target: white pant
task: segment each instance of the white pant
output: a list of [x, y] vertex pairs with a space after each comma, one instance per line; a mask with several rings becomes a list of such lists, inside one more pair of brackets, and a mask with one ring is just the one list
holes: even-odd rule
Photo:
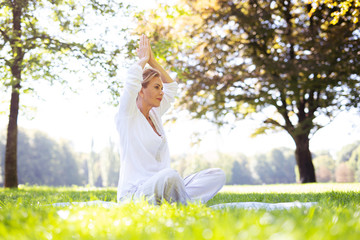
[[154, 175], [137, 188], [133, 195], [133, 200], [144, 198], [154, 204], [159, 204], [164, 200], [171, 202], [179, 202], [185, 204], [188, 202], [198, 201], [205, 203], [209, 200], [222, 188], [225, 183], [225, 174], [221, 169], [215, 168], [206, 169], [191, 175], [183, 179], [180, 176], [176, 170], [170, 168], [166, 168]]

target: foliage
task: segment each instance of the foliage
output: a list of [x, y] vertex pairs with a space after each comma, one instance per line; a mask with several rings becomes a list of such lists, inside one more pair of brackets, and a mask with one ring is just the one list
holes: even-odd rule
[[[37, 185], [58, 186], [84, 185], [103, 187], [113, 186], [117, 186], [119, 174], [119, 165], [120, 159], [114, 147], [114, 144], [111, 140], [108, 147], [103, 149], [100, 153], [75, 153], [70, 142], [62, 140], [56, 141], [48, 136], [44, 133], [39, 131], [32, 131], [20, 129], [18, 139], [18, 160], [19, 166], [18, 168], [19, 184]], [[2, 178], [3, 178], [5, 142], [0, 136], [0, 185], [4, 184]], [[87, 162], [90, 157], [94, 157], [94, 167], [90, 170], [94, 179], [93, 185], [89, 181], [89, 172]]]
[[357, 161], [357, 163], [356, 170], [357, 168], [355, 175], [356, 181], [359, 182], [360, 182], [360, 161]]
[[355, 180], [358, 182], [360, 182], [360, 143], [357, 148], [353, 151], [349, 160], [349, 164], [351, 168], [355, 171]]
[[[6, 87], [11, 87], [15, 80], [10, 71], [14, 63], [13, 48], [15, 43], [21, 49], [22, 57], [20, 64], [21, 68], [21, 93], [30, 93], [37, 90], [33, 87], [38, 82], [48, 81], [52, 82], [69, 83], [69, 75], [60, 74], [63, 72], [72, 73], [83, 70], [86, 78], [97, 79], [101, 73], [103, 77], [112, 77], [116, 75], [117, 66], [116, 59], [121, 50], [119, 44], [109, 40], [108, 32], [111, 25], [101, 25], [101, 21], [119, 18], [126, 15], [124, 4], [110, 0], [106, 2], [94, 0], [77, 1], [67, 0], [59, 0], [51, 1], [47, 0], [25, 1], [18, 3], [20, 8], [21, 32], [21, 39], [17, 39], [13, 32], [12, 23], [12, 11], [15, 6], [15, 1], [6, 0], [0, 5], [1, 9], [0, 62], [1, 69], [0, 74], [1, 83]], [[125, 31], [125, 28], [114, 34], [113, 37]], [[85, 76], [78, 75], [78, 81]], [[90, 31], [97, 31], [91, 35]]]
[[255, 155], [255, 162], [254, 170], [256, 174], [262, 183], [268, 184], [281, 183], [292, 183], [296, 182], [295, 169], [295, 162], [294, 155], [289, 153], [289, 149], [274, 149], [265, 155], [266, 154]]
[[[295, 158], [292, 150], [285, 148], [274, 149], [265, 154], [257, 154], [253, 156], [246, 156], [242, 154], [234, 154], [216, 153], [212, 152], [205, 154], [184, 154], [180, 156], [174, 156], [171, 167], [177, 170], [183, 177], [200, 170], [210, 167], [219, 167], [226, 173], [226, 184], [263, 184], [286, 183], [293, 183], [297, 181], [296, 175]], [[334, 159], [330, 153], [326, 151], [319, 152], [314, 154], [314, 164], [316, 171], [318, 182], [335, 182], [339, 181], [352, 182], [359, 182], [360, 165], [359, 158], [359, 144], [356, 142], [345, 146], [338, 153], [337, 158]], [[350, 157], [346, 160], [342, 161], [344, 154]], [[346, 168], [341, 164], [346, 162]]]
[[[18, 169], [19, 181], [20, 184], [60, 186], [81, 185], [80, 177], [76, 160], [76, 155], [73, 151], [70, 143], [65, 141], [57, 142], [52, 139], [45, 134], [39, 131], [32, 132], [21, 129], [18, 136], [18, 142], [19, 146], [18, 151], [18, 161], [19, 165]], [[3, 163], [4, 155], [0, 157], [2, 163]], [[3, 164], [1, 167], [3, 170]]]
[[352, 18], [353, 22], [356, 23], [359, 21], [360, 11], [360, 1], [358, 0], [310, 0], [312, 3], [312, 8], [309, 14], [310, 15], [314, 13], [319, 6], [320, 5], [326, 5], [330, 8], [334, 8], [335, 10], [332, 14], [333, 19], [329, 22], [334, 25], [339, 22], [340, 18], [346, 16], [346, 15]]
[[[267, 119], [266, 125], [275, 125], [288, 131], [291, 123], [296, 129], [296, 123], [301, 124], [300, 112], [309, 113], [304, 116], [307, 120], [312, 112], [315, 118], [323, 112], [330, 116], [335, 115], [335, 105], [343, 110], [346, 104], [352, 105], [346, 98], [355, 100], [358, 92], [350, 91], [359, 82], [356, 76], [358, 68], [354, 66], [348, 67], [349, 63], [358, 64], [357, 52], [358, 26], [343, 19], [342, 26], [328, 26], [322, 21], [330, 15], [329, 9], [324, 7], [316, 11], [310, 18], [306, 17], [309, 6], [298, 3], [267, 1], [199, 1], [187, 1], [182, 5], [172, 8], [163, 6], [138, 17], [139, 25], [137, 32], [145, 32], [153, 37], [153, 41], [167, 51], [162, 57], [166, 59], [169, 65], [182, 74], [177, 76], [183, 80], [184, 96], [182, 103], [190, 109], [194, 117], [204, 118], [221, 124], [225, 122], [227, 114], [231, 113], [239, 117], [255, 112], [266, 106], [274, 106], [278, 116], [274, 119]], [[169, 45], [158, 43], [164, 38], [174, 44]], [[321, 126], [317, 123], [312, 126], [314, 131]], [[335, 96], [345, 101], [335, 102]], [[324, 90], [334, 88], [331, 93]], [[330, 68], [336, 63], [337, 69]], [[338, 68], [344, 71], [336, 72]], [[343, 37], [338, 39], [339, 33]]]
[[344, 183], [349, 182], [354, 182], [355, 178], [354, 177], [355, 171], [348, 165], [350, 164], [344, 163], [340, 163], [337, 167], [335, 174], [336, 180], [336, 182]]
[[351, 164], [354, 168], [359, 161], [360, 163], [360, 142], [356, 142], [358, 143], [358, 146], [353, 150], [349, 159], [350, 164]]
[[[338, 170], [340, 171], [336, 173], [339, 174], [339, 179], [346, 179], [348, 182], [353, 180], [360, 181], [360, 143], [358, 140], [357, 142], [344, 146], [338, 153], [338, 157], [337, 161], [338, 163], [338, 167], [340, 167], [341, 165], [342, 170]], [[345, 176], [340, 176], [343, 175], [347, 175], [345, 174], [349, 175], [347, 177]], [[345, 181], [346, 180], [341, 180], [341, 181]]]
[[117, 186], [119, 177], [120, 161], [120, 157], [115, 147], [115, 143], [109, 138], [109, 143], [107, 147], [103, 148], [99, 153], [95, 152], [93, 148], [93, 143], [91, 144], [91, 153], [82, 153], [81, 160], [84, 172], [84, 177], [87, 177], [85, 182], [87, 186], [94, 187], [102, 187]]
[[[67, 185], [73, 185], [90, 186], [89, 177], [88, 159], [93, 157], [94, 161], [92, 171], [94, 186], [100, 187], [117, 186], [119, 174], [119, 156], [114, 148], [114, 144], [110, 139], [108, 147], [104, 149], [99, 153], [74, 153], [68, 142], [57, 142], [40, 132], [32, 132], [21, 130], [19, 136], [19, 148], [20, 150], [19, 159], [21, 166], [19, 169], [19, 176], [21, 184], [52, 185], [56, 186]], [[265, 184], [295, 182], [295, 177], [294, 168], [295, 164], [294, 155], [291, 149], [282, 148], [275, 149], [265, 154], [260, 154], [253, 156], [247, 156], [240, 154], [232, 154], [216, 153], [174, 156], [171, 166], [178, 171], [181, 176], [185, 177], [197, 171], [212, 167], [218, 167], [225, 171], [227, 179], [225, 184]], [[318, 182], [336, 182], [336, 170], [340, 166], [336, 163], [340, 160], [334, 160], [328, 152], [315, 153], [314, 161]], [[358, 153], [358, 146], [350, 155], [354, 157], [344, 162], [355, 172], [355, 179], [351, 178], [350, 180], [359, 182], [359, 162], [356, 157]], [[5, 143], [4, 137], [0, 135], [0, 158], [2, 163], [0, 165], [0, 184], [2, 183]], [[65, 153], [61, 152], [67, 148], [70, 154], [64, 160]], [[342, 175], [344, 178], [349, 170], [347, 166], [345, 171]], [[34, 136], [38, 137], [34, 142]], [[346, 145], [343, 149], [347, 149]]]
[[225, 172], [226, 178], [226, 184], [261, 184], [284, 183], [292, 183], [296, 182], [295, 175], [295, 161], [293, 152], [290, 149], [283, 148], [279, 149], [273, 149], [270, 153], [257, 155], [252, 157], [248, 157], [242, 154], [227, 154], [218, 152], [216, 153], [212, 152], [205, 154], [184, 154], [180, 156], [172, 156], [173, 159], [171, 167], [177, 170], [180, 175], [184, 177], [197, 171], [213, 167], [220, 168]]
[[359, 176], [360, 170], [359, 172], [360, 163], [359, 165], [360, 148], [359, 141], [343, 146], [337, 153], [334, 158], [329, 152], [324, 152], [316, 153], [314, 159], [314, 163], [317, 175], [318, 182], [355, 182], [353, 181], [359, 182]]
[[333, 10], [322, 5], [310, 16], [311, 5], [300, 1], [275, 1], [267, 0], [257, 1], [253, 0], [241, 1], [184, 1], [171, 11], [163, 7], [138, 17], [139, 23], [138, 32], [147, 32], [152, 33], [154, 41], [160, 43], [159, 37], [175, 43], [167, 47], [170, 54], [165, 55], [166, 62], [178, 73], [178, 77], [182, 82], [183, 95], [180, 103], [189, 110], [194, 118], [203, 118], [221, 125], [236, 120], [251, 116], [263, 110], [263, 124], [256, 133], [265, 133], [271, 130], [286, 130], [294, 140], [297, 148], [295, 154], [302, 182], [311, 182], [316, 181], [309, 146], [309, 139], [324, 123], [324, 118], [328, 123], [341, 111], [358, 106], [360, 93], [359, 77], [360, 71], [359, 50], [359, 23], [354, 23], [345, 16], [340, 18], [339, 24], [333, 26], [329, 23]]
[[[92, 0], [79, 1], [67, 0], [7, 0], [0, 2], [0, 81], [1, 89], [5, 88], [10, 94], [10, 109], [5, 156], [5, 187], [16, 188], [18, 184], [17, 171], [17, 139], [18, 127], [17, 122], [19, 110], [20, 94], [34, 91], [38, 86], [38, 82], [46, 81], [64, 83], [66, 78], [75, 79], [69, 74], [78, 73], [83, 70], [81, 77], [77, 76], [77, 80], [84, 78], [97, 79], [102, 76], [106, 76], [106, 80], [116, 76], [117, 65], [116, 58], [121, 51], [117, 43], [107, 41], [109, 26], [99, 26], [106, 20], [118, 20], [119, 13], [122, 13], [123, 4], [113, 0], [104, 1]], [[117, 99], [119, 85], [117, 81], [105, 80], [104, 82], [109, 83], [109, 89]], [[91, 38], [89, 32], [93, 30]], [[116, 34], [125, 30], [121, 29]], [[115, 92], [112, 87], [116, 88]]]
[[351, 144], [349, 144], [345, 146], [338, 152], [337, 161], [340, 162], [344, 162], [349, 161], [352, 155], [352, 154], [356, 148], [360, 145], [360, 142], [355, 142]]
[[331, 156], [329, 153], [323, 153], [315, 156], [314, 161], [315, 168], [316, 172], [316, 177], [319, 182], [330, 182], [335, 181], [335, 161]]
[[296, 208], [288, 210], [277, 210], [273, 211], [233, 209], [215, 210], [200, 204], [192, 204], [188, 206], [181, 206], [165, 204], [158, 206], [153, 206], [144, 202], [136, 204], [131, 203], [108, 209], [100, 207], [86, 207], [76, 206], [59, 208], [46, 205], [56, 202], [100, 200], [115, 201], [116, 197], [116, 189], [107, 189], [22, 187], [18, 190], [0, 189], [0, 237], [6, 239], [157, 239], [307, 239], [357, 239], [360, 233], [360, 220], [358, 200], [360, 193], [359, 184], [326, 184], [312, 184], [310, 185], [296, 185], [237, 187], [227, 188], [215, 197], [209, 205], [228, 202], [256, 201], [260, 202], [315, 201], [319, 203], [311, 208]]
[[[217, 167], [222, 169], [225, 173], [226, 177], [226, 184], [232, 184], [232, 179], [237, 176], [232, 175], [235, 173], [233, 169], [234, 167], [233, 162], [236, 161], [245, 161], [247, 160], [245, 156], [243, 156], [240, 154], [230, 154], [219, 152], [215, 155], [215, 154], [212, 156], [217, 156], [217, 159], [214, 161], [212, 161], [213, 165], [213, 167]], [[241, 174], [241, 172], [236, 172], [236, 174]], [[211, 154], [210, 152], [209, 155]]]
[[104, 148], [99, 154], [100, 165], [102, 180], [102, 186], [113, 186], [113, 187], [118, 185], [119, 176], [120, 162], [120, 156], [116, 149], [115, 144], [110, 138], [108, 147]]
[[250, 184], [254, 184], [255, 182], [255, 180], [254, 180], [247, 161], [236, 161], [236, 159], [233, 163], [232, 171], [231, 180], [230, 184], [238, 185], [239, 184], [245, 185]]

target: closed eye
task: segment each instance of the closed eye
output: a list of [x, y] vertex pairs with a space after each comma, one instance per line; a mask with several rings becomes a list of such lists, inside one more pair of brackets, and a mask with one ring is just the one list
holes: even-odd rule
[[[156, 85], [155, 88], [156, 89], [160, 89], [160, 85]], [[163, 90], [163, 87], [161, 87], [161, 90]]]

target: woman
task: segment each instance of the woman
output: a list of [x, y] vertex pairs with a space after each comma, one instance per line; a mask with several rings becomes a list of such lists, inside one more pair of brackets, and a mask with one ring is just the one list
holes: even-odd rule
[[[179, 202], [185, 204], [190, 201], [200, 201], [204, 203], [210, 199], [221, 189], [225, 182], [225, 173], [220, 169], [209, 169], [190, 175], [183, 180], [175, 170], [170, 168], [170, 156], [167, 141], [160, 117], [168, 110], [174, 100], [177, 90], [177, 84], [157, 62], [154, 57], [147, 37], [142, 34], [137, 52], [139, 58], [138, 62], [129, 68], [128, 74], [120, 101], [119, 111], [116, 116], [116, 124], [120, 139], [120, 145], [121, 165], [118, 189], [118, 201], [144, 198], [155, 204], [159, 204], [164, 200], [171, 202]], [[144, 70], [146, 63], [153, 67]]]

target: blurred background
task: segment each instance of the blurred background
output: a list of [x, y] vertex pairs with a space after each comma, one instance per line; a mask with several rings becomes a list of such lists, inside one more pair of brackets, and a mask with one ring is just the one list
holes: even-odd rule
[[[334, 9], [318, 1], [309, 6], [302, 1], [228, 1], [112, 1], [120, 5], [119, 12], [108, 14], [107, 1], [83, 1], [63, 1], [65, 6], [84, 6], [90, 2], [94, 12], [84, 10], [84, 28], [78, 32], [56, 30], [53, 19], [65, 14], [61, 7], [49, 4], [34, 6], [33, 13], [40, 28], [67, 41], [74, 41], [85, 45], [92, 42], [106, 45], [104, 53], [118, 51], [111, 60], [115, 70], [110, 70], [95, 64], [86, 67], [81, 58], [72, 56], [55, 57], [51, 72], [56, 78], [38, 71], [39, 77], [25, 73], [20, 96], [17, 167], [19, 184], [60, 186], [78, 185], [102, 187], [117, 186], [120, 165], [114, 117], [127, 67], [135, 61], [134, 55], [138, 37], [142, 33], [147, 34], [153, 42], [153, 49], [159, 60], [180, 84], [179, 99], [164, 119], [172, 160], [172, 166], [183, 176], [208, 167], [220, 167], [226, 172], [227, 184], [268, 184], [301, 182], [295, 154], [296, 145], [290, 132], [278, 126], [263, 125], [274, 120], [286, 127], [286, 120], [280, 120], [279, 111], [268, 103], [257, 103], [250, 95], [254, 89], [261, 89], [256, 97], [261, 100], [263, 94], [272, 92], [265, 75], [255, 62], [257, 58], [251, 55], [248, 48], [240, 48], [234, 52], [228, 47], [237, 39], [246, 39], [236, 44], [246, 46], [249, 37], [241, 36], [251, 30], [262, 41], [268, 41], [267, 36], [260, 35], [258, 24], [254, 19], [247, 18], [248, 29], [241, 30], [235, 20], [230, 20], [233, 6], [255, 10], [263, 7], [274, 20], [275, 27], [269, 27], [269, 31], [277, 29], [287, 31], [282, 22], [287, 17], [281, 11], [281, 5], [290, 9], [295, 31], [294, 36], [307, 36], [306, 27], [303, 33], [299, 22], [315, 18], [323, 25], [333, 19], [319, 16], [325, 8]], [[315, 123], [308, 132], [311, 155], [317, 182], [360, 182], [360, 117], [358, 103], [359, 87], [359, 73], [349, 68], [349, 77], [331, 79], [325, 89], [333, 94], [324, 95], [331, 103], [325, 107], [321, 106], [318, 114], [313, 117]], [[10, 111], [11, 83], [4, 67], [0, 89], [0, 185], [4, 185], [6, 134]], [[350, 32], [349, 39], [359, 43], [359, 31], [349, 30], [360, 26], [348, 12], [336, 23], [326, 25], [330, 29], [336, 25], [337, 35]], [[280, 58], [289, 45], [282, 45], [280, 33], [274, 33], [277, 37], [268, 49], [271, 55]], [[359, 62], [359, 50], [347, 42], [349, 50], [341, 52], [341, 61]], [[317, 61], [322, 53], [312, 50], [308, 53], [299, 47], [296, 53], [302, 60]], [[307, 64], [299, 62], [293, 72], [308, 74], [308, 79], [314, 79]], [[6, 41], [2, 38], [1, 61], [5, 65], [7, 56]], [[265, 76], [260, 82], [246, 83], [255, 76]], [[233, 90], [237, 82], [243, 82], [240, 91]], [[304, 48], [312, 49], [318, 42], [310, 42]], [[294, 126], [299, 125], [300, 120], [289, 117]], [[295, 107], [287, 115], [298, 114], [299, 109]], [[0, 9], [6, 14], [6, 5]], [[271, 23], [260, 21], [264, 26]], [[326, 79], [330, 74], [316, 80]], [[0, 21], [7, 20], [4, 14]], [[250, 94], [247, 98], [236, 98]], [[302, 6], [308, 7], [301, 13]], [[318, 9], [312, 13], [311, 7]], [[206, 27], [213, 30], [202, 31]], [[311, 55], [315, 59], [303, 57]], [[266, 12], [260, 16], [266, 18]], [[312, 111], [308, 105], [306, 111]], [[203, 81], [204, 85], [196, 84]], [[345, 24], [347, 17], [349, 24]]]

